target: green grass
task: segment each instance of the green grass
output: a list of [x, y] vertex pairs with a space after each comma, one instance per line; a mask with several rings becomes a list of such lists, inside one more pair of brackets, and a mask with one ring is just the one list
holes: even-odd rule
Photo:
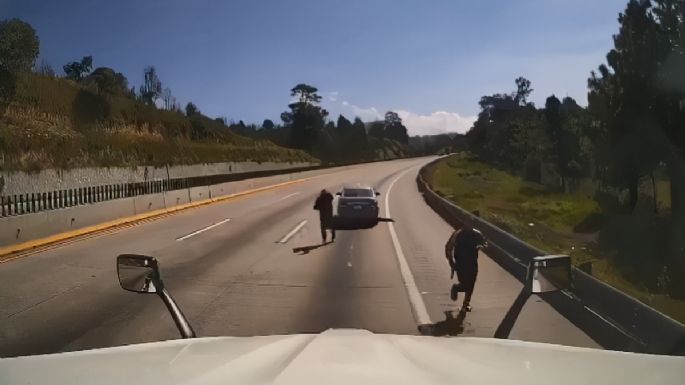
[[[479, 210], [483, 218], [546, 252], [570, 255], [575, 266], [591, 261], [593, 275], [602, 280], [682, 322], [685, 322], [685, 301], [651, 293], [645, 286], [627, 278], [625, 270], [614, 261], [615, 252], [598, 246], [598, 235], [606, 221], [598, 205], [591, 197], [589, 190], [573, 194], [563, 194], [543, 186], [526, 182], [520, 178], [477, 161], [462, 153], [443, 159], [434, 167], [428, 181], [436, 192], [467, 210]], [[660, 182], [658, 186], [660, 203], [668, 187]]]
[[206, 163], [236, 161], [316, 162], [317, 160], [304, 152], [280, 147], [269, 141], [246, 138], [233, 133], [223, 125], [207, 117], [199, 115], [188, 118], [182, 113], [157, 109], [126, 97], [99, 94], [66, 79], [56, 79], [33, 74], [22, 74], [17, 77], [16, 90], [10, 104], [0, 112], [0, 169], [29, 171], [50, 168], [65, 168], [95, 166], [123, 166]]

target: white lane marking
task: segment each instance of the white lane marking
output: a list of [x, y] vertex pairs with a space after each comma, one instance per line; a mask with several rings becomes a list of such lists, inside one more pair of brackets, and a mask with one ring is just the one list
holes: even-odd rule
[[280, 240], [276, 243], [286, 244], [307, 222], [307, 220], [303, 220], [296, 226], [287, 234]]
[[[395, 250], [401, 273], [416, 320], [419, 325], [427, 324], [431, 324], [430, 318], [427, 311], [425, 304], [421, 295], [418, 290], [417, 286], [400, 244], [399, 240], [392, 222], [387, 222], [389, 231]], [[385, 212], [386, 218], [391, 218], [389, 200], [392, 188], [397, 181], [414, 167], [404, 171], [393, 180], [387, 190], [385, 197]]]
[[177, 238], [176, 241], [182, 241], [189, 238], [216, 227], [228, 222], [232, 219], [228, 218], [227, 218], [223, 220], [201, 229], [195, 231], [184, 236]]
[[277, 203], [287, 199], [289, 198], [297, 195], [301, 193], [299, 192], [295, 192], [279, 199], [272, 203]]

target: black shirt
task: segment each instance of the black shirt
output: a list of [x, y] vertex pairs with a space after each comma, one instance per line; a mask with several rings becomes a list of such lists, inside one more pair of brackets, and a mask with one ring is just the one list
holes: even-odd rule
[[324, 193], [317, 198], [314, 207], [315, 210], [319, 210], [321, 217], [332, 217], [333, 212], [333, 208], [332, 201], [333, 203], [333, 198], [332, 194], [328, 193]]
[[485, 245], [485, 239], [479, 231], [474, 229], [466, 230], [462, 229], [456, 231], [453, 235], [450, 240], [453, 245], [453, 251], [452, 256], [454, 264], [458, 268], [462, 267], [467, 268], [473, 267], [477, 268], [478, 246]]

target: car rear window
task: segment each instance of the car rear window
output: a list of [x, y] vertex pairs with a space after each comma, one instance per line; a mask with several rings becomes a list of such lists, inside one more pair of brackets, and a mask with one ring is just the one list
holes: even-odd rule
[[374, 195], [371, 189], [344, 189], [343, 192], [343, 196], [346, 197], [373, 197]]

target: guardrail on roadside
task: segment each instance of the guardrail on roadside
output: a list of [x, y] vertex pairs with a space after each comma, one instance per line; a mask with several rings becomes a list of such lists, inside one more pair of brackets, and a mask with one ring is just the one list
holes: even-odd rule
[[[606, 348], [618, 350], [658, 354], [685, 355], [685, 326], [673, 319], [590, 275], [574, 267], [572, 267], [572, 286], [570, 290], [541, 294], [541, 298], [547, 302], [561, 314], [588, 334], [593, 339]], [[424, 166], [419, 172], [417, 178], [417, 185], [428, 205], [450, 224], [457, 227], [466, 219], [470, 219], [489, 241], [488, 255], [523, 283], [527, 265], [534, 257], [548, 254], [506, 232], [485, 220], [470, 213], [442, 197], [430, 188], [425, 178], [439, 159]]]
[[98, 185], [44, 192], [35, 192], [5, 196], [0, 196], [0, 217], [7, 217], [40, 212], [102, 202], [116, 199], [133, 197], [144, 195], [211, 185], [246, 179], [319, 169], [324, 166], [310, 166], [297, 168], [214, 175], [195, 177], [152, 180], [141, 182]]

